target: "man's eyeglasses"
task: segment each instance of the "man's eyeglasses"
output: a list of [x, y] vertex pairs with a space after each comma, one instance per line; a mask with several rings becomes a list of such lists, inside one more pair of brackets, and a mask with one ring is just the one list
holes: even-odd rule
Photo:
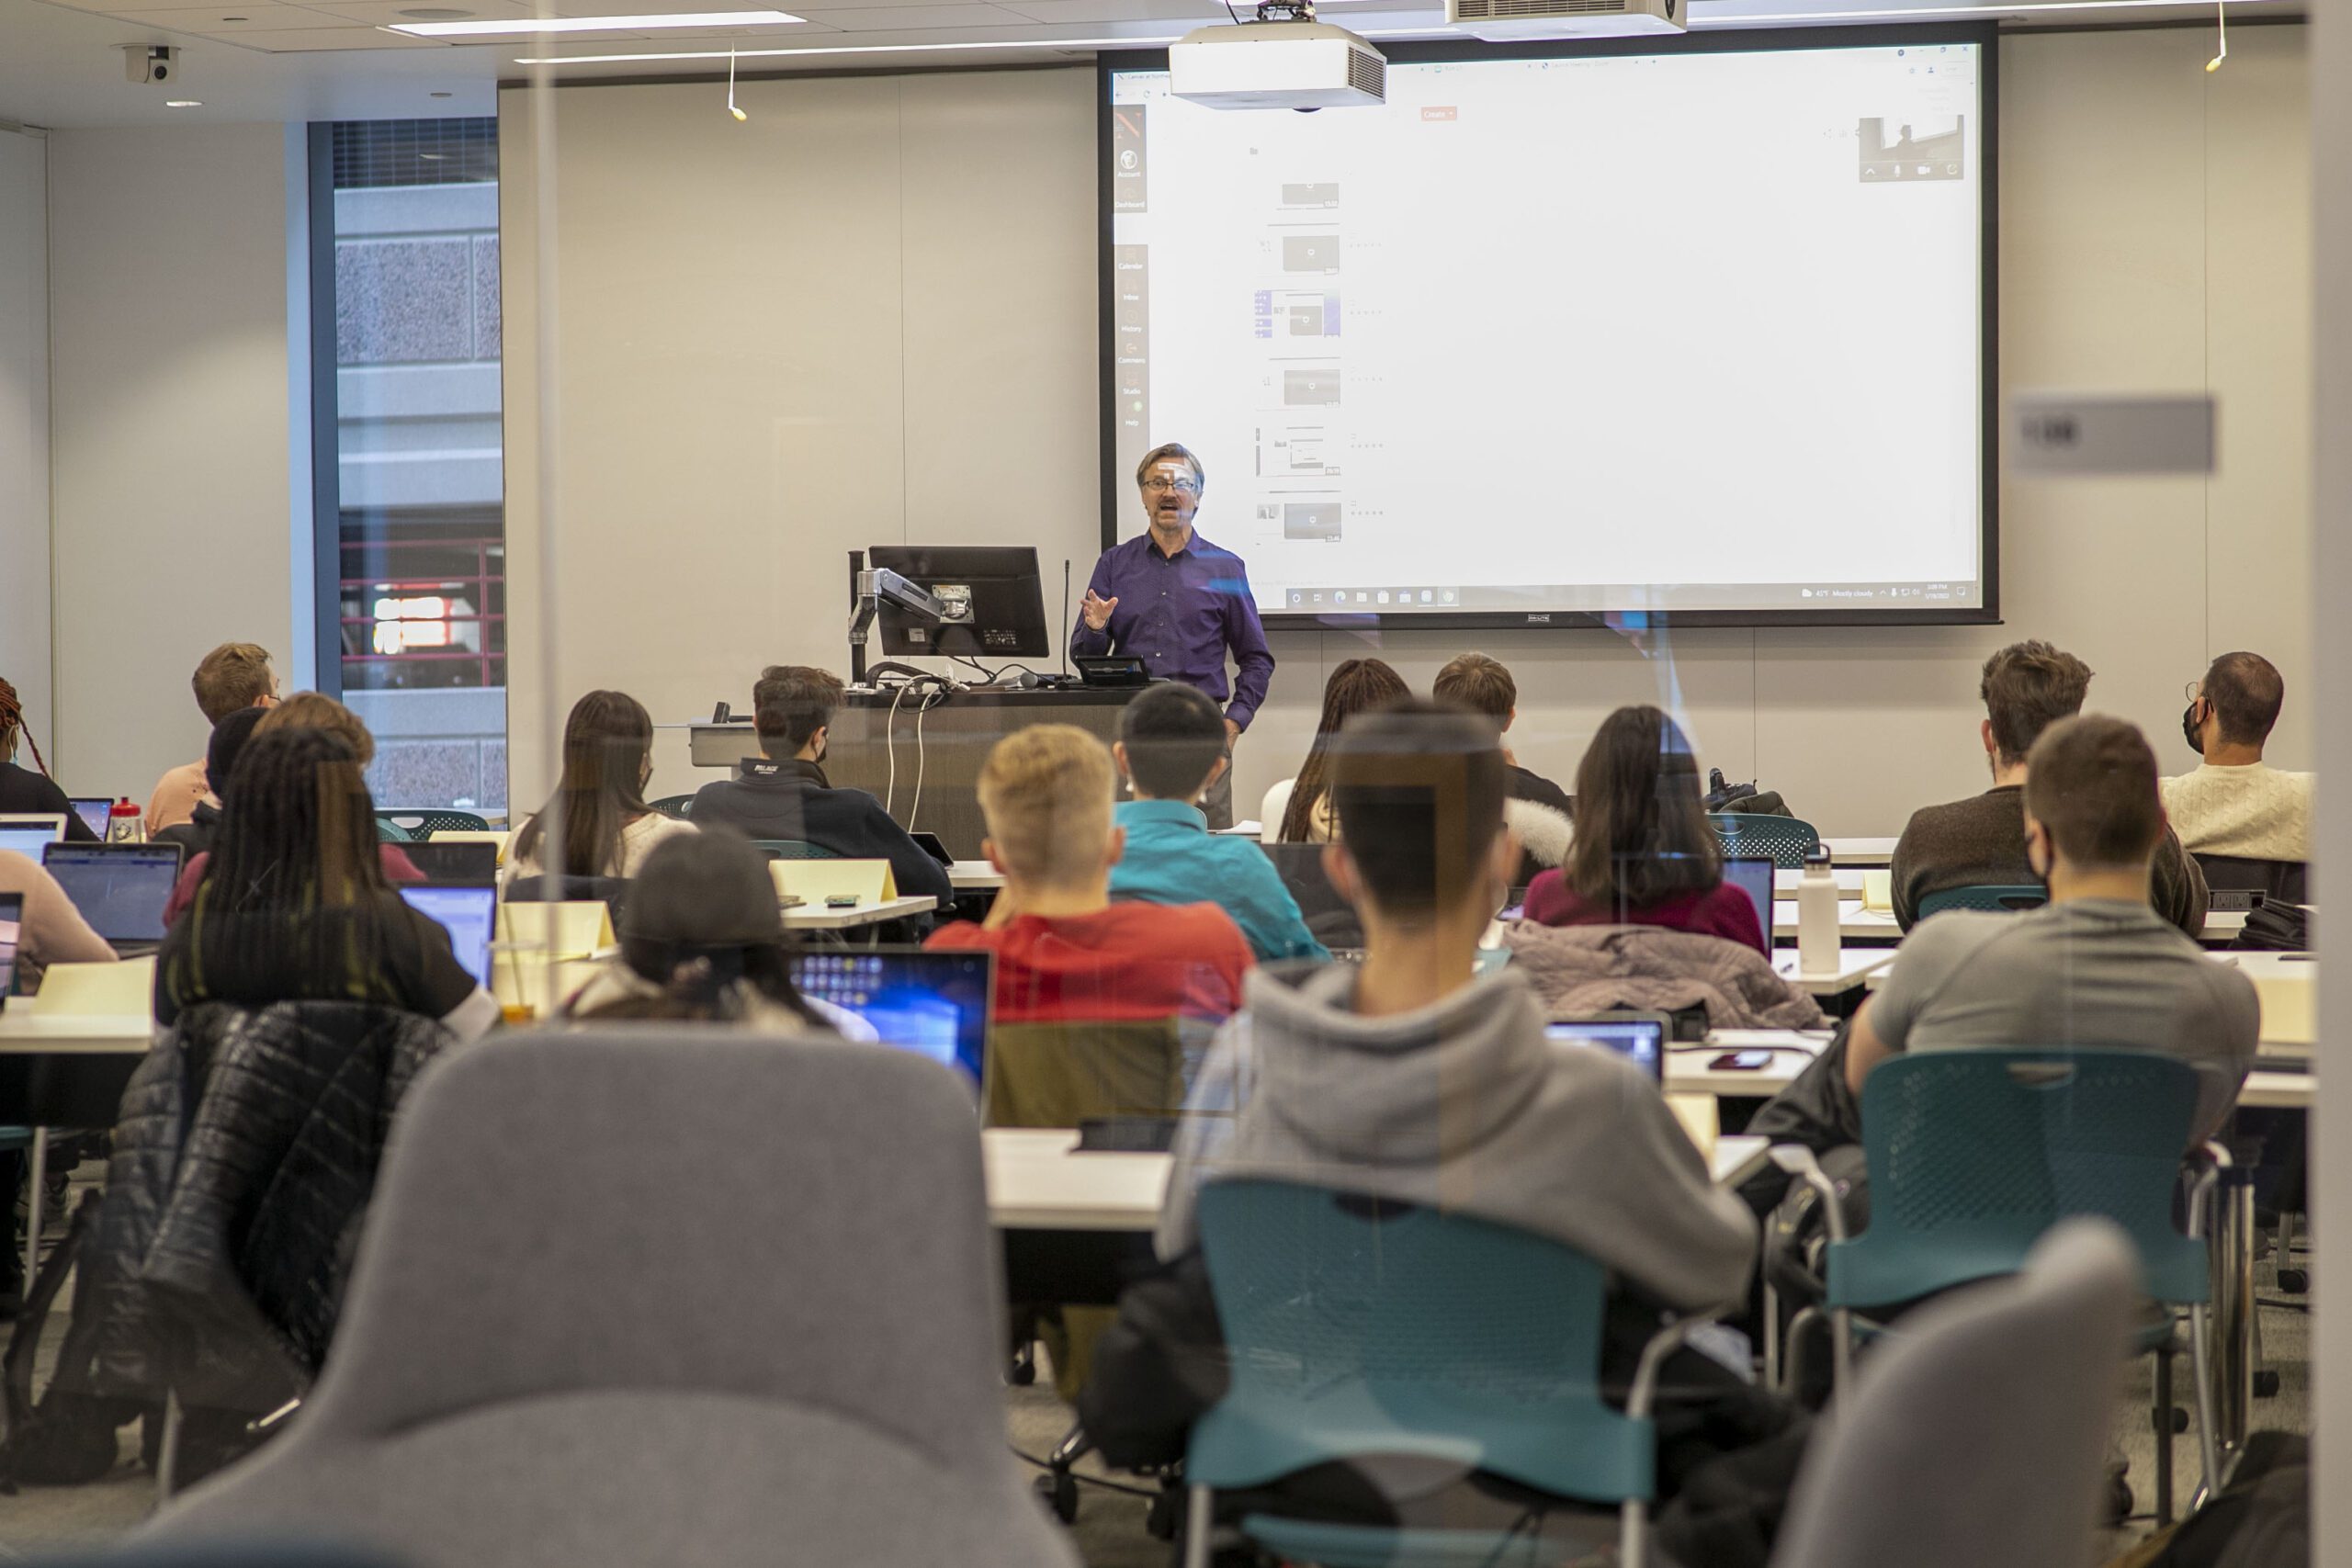
[[2184, 696], [2188, 702], [2193, 703], [2202, 698], [2201, 680], [2193, 680], [2185, 684]]
[[1141, 480], [1141, 488], [1148, 491], [1163, 491], [1171, 490], [1187, 494], [1198, 494], [1201, 488], [1199, 481], [1190, 478], [1152, 475]]

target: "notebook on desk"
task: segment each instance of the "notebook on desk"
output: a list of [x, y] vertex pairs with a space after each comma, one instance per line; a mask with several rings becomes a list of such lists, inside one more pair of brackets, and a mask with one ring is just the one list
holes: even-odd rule
[[89, 844], [52, 842], [42, 852], [43, 864], [96, 933], [123, 956], [152, 952], [165, 937], [164, 912], [181, 871], [182, 847], [176, 843]]

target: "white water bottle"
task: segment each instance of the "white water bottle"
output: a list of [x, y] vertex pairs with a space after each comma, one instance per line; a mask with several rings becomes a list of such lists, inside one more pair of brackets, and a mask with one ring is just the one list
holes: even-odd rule
[[1826, 846], [1817, 845], [1806, 856], [1797, 894], [1800, 973], [1809, 976], [1828, 975], [1837, 971], [1840, 948], [1839, 894]]

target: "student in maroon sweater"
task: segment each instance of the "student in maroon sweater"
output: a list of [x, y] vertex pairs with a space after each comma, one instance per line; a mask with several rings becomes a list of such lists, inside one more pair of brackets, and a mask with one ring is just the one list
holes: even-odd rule
[[1524, 916], [1545, 925], [1649, 925], [1723, 938], [1761, 950], [1767, 946], [1753, 906], [1744, 891], [1724, 881], [1721, 852], [1704, 814], [1695, 755], [1679, 725], [1655, 705], [1622, 707], [1605, 720], [1581, 761], [1577, 777], [1575, 840], [1564, 867], [1541, 874], [1529, 887]]

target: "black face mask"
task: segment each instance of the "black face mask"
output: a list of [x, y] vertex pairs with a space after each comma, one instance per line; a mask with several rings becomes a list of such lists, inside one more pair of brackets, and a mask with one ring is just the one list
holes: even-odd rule
[[2182, 726], [2184, 737], [2190, 750], [2202, 760], [2203, 749], [2199, 734], [2199, 726], [2196, 715], [2197, 703], [2192, 701], [2184, 711], [2182, 717]]

